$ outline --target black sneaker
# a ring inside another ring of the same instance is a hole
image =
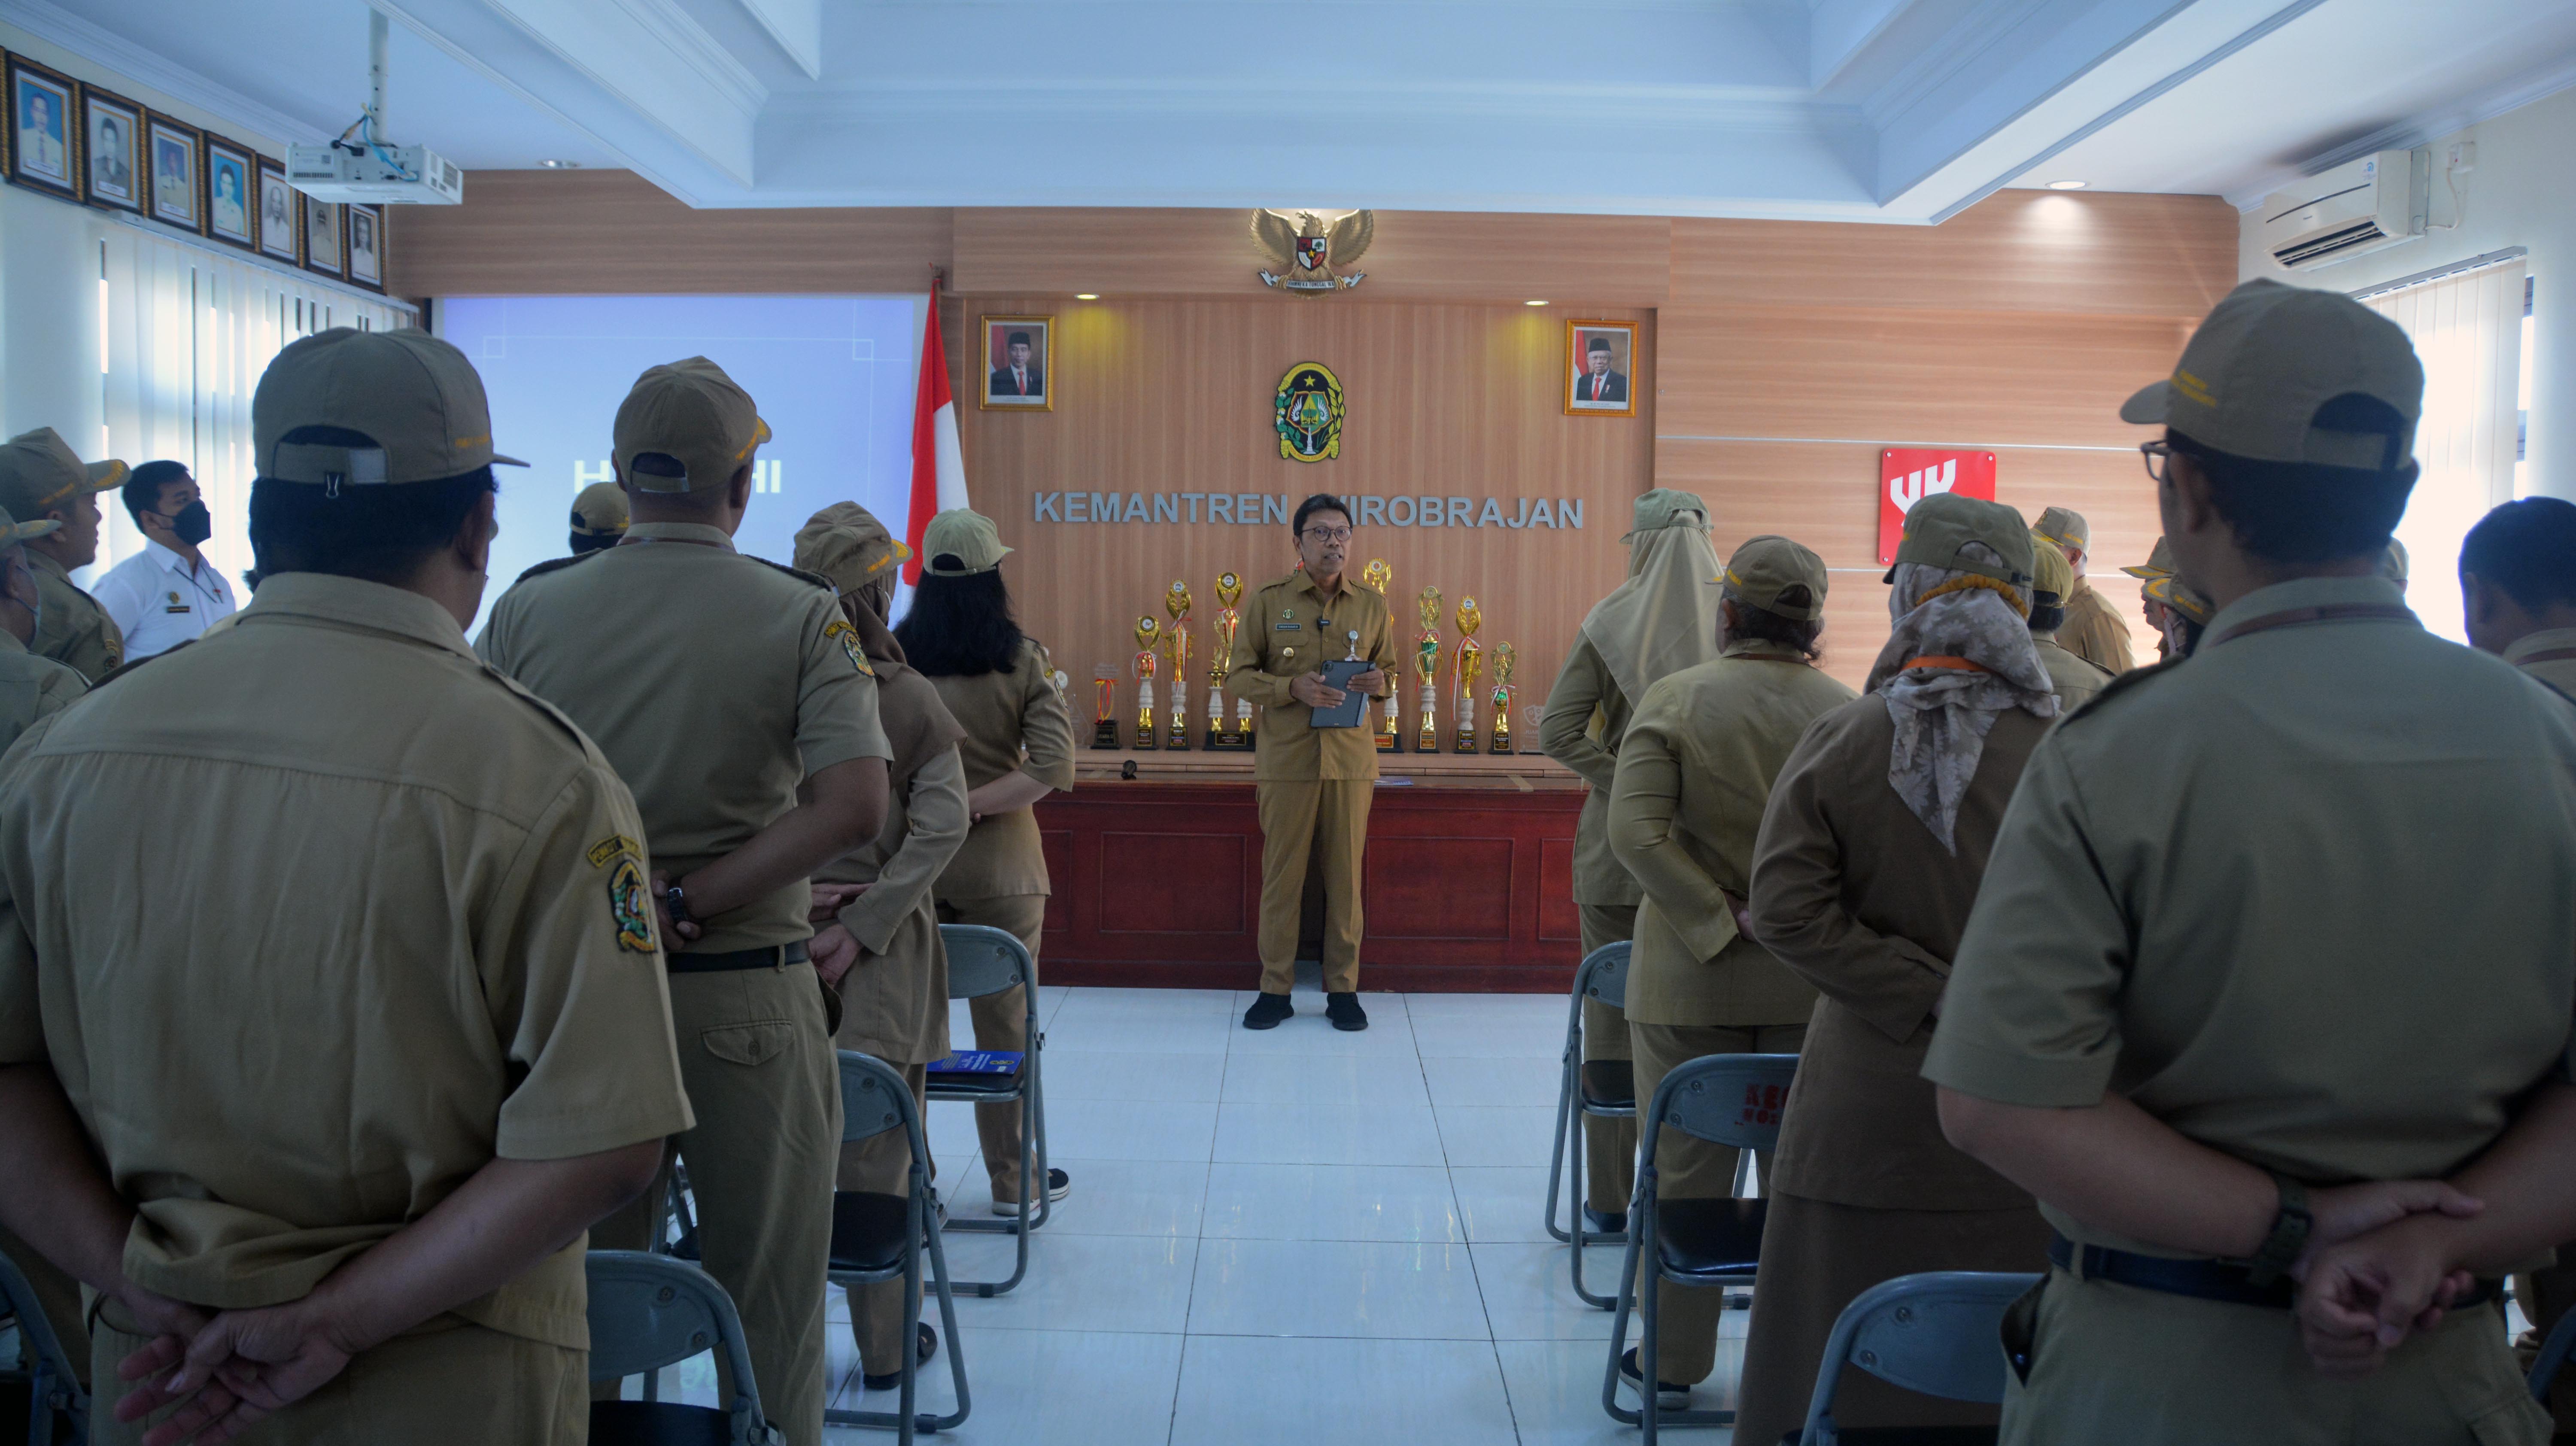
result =
[[[1660,1410],[1679,1410],[1688,1408],[1690,1386],[1659,1381],[1656,1390],[1656,1403]],[[1643,1379],[1638,1349],[1632,1347],[1621,1356],[1619,1371],[1621,1382],[1642,1398]]]
[[[919,1322],[917,1326],[917,1363],[925,1364],[932,1360],[938,1350],[938,1337],[933,1327],[928,1322]],[[897,1389],[901,1382],[901,1371],[863,1375],[863,1388],[868,1391],[884,1391]]]
[[[1243,1018],[1243,1027],[1252,1030],[1264,1030],[1272,1028],[1293,1015],[1294,1011],[1289,995],[1265,992],[1260,993]]]
[[[1354,992],[1327,993],[1327,1017],[1336,1029],[1346,1031],[1359,1031],[1367,1029],[1369,1021]]]
[[[1604,1236],[1625,1234],[1627,1215],[1626,1211],[1606,1212],[1584,1207],[1584,1231],[1587,1235]]]
[[[1046,1198],[1050,1201],[1059,1201],[1067,1197],[1070,1190],[1069,1175],[1063,1168],[1049,1167],[1045,1182]],[[1002,1216],[1020,1216],[1023,1212],[1023,1205],[1019,1202],[1007,1202],[996,1200],[992,1206],[993,1213]]]

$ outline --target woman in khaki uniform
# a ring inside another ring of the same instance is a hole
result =
[[[1018,938],[1036,963],[1050,882],[1031,805],[1050,793],[1073,788],[1073,740],[1069,715],[1042,645],[1018,632],[998,565],[1007,552],[989,518],[957,508],[934,516],[923,533],[925,567],[910,610],[896,634],[965,733],[959,744],[973,827],[932,890],[939,922],[998,927]],[[996,1214],[1021,1213],[1021,1102],[976,1106],[977,1124]],[[1017,1052],[1027,1050],[1025,997],[1017,988],[971,1001],[970,1012],[977,1048]],[[1048,1168],[1047,1198],[1062,1199],[1070,1191],[1067,1171]]]
[[[956,742],[963,735],[926,679],[909,667],[885,620],[905,549],[862,507],[845,501],[818,512],[796,536],[795,564],[830,579],[878,678],[880,717],[895,755],[889,766],[889,809],[879,836],[816,874],[814,917],[820,928],[811,947],[818,975],[837,993],[836,1046],[877,1057],[904,1075],[919,1109],[925,1106],[926,1065],[949,1054],[947,964],[930,898],[931,885],[966,837],[966,790]],[[905,1286],[897,1280],[847,1289],[866,1389],[891,1389],[900,1383]],[[890,1131],[843,1146],[835,1188],[900,1194],[911,1160],[903,1133]],[[928,1360],[938,1345],[932,1326],[922,1321],[914,1336],[920,1359]]]
[[[1998,504],[1943,494],[1914,506],[1891,575],[1895,631],[1870,672],[1868,694],[1818,719],[1777,778],[1756,848],[1749,913],[1752,932],[1822,994],[1786,1109],[1746,1350],[1738,1440],[1773,1442],[1803,1421],[1828,1335],[1840,1311],[1863,1290],[1901,1274],[1938,1270],[2042,1270],[2048,1233],[2028,1195],[1943,1140],[1931,1085],[1917,1075],[1932,1035],[1948,970],[2001,819],[2027,757],[2059,712],[2026,626],[2033,542],[2017,514]],[[1995,1408],[1937,1402],[1854,1372],[1844,1374],[1836,1420],[1858,1426],[1994,1422]]]
[[[2033,596],[2028,628],[2037,654],[2061,701],[2061,718],[2092,698],[2112,681],[2110,674],[2070,651],[2058,641],[2058,630],[2068,617],[2064,602],[2075,584],[2072,570],[2057,549],[2035,532]]]
[[[1694,1058],[1721,1053],[1798,1053],[1817,994],[1740,928],[1739,917],[1770,783],[1811,720],[1851,699],[1851,690],[1813,667],[1828,579],[1818,555],[1790,539],[1761,535],[1746,542],[1725,565],[1721,595],[1726,641],[1717,659],[1671,674],[1645,691],[1621,748],[1608,814],[1610,847],[1643,887],[1626,1009],[1641,1105],[1669,1072]],[[1713,1369],[1723,1290],[1668,1285],[1660,1294],[1658,1372],[1671,1405]],[[1738,1153],[1670,1130],[1658,1144],[1658,1168],[1666,1198],[1711,1198],[1732,1195]],[[1623,1357],[1622,1373],[1634,1390],[1643,1384],[1633,1348]]]

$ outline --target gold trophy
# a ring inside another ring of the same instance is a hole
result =
[[[1163,603],[1172,620],[1164,639],[1172,664],[1172,684],[1165,748],[1176,751],[1186,751],[1191,747],[1186,727],[1186,700],[1189,654],[1188,614],[1193,604],[1191,591],[1185,580],[1175,580],[1167,590]]]
[[[1476,752],[1478,731],[1475,714],[1476,695],[1475,683],[1482,670],[1482,649],[1473,636],[1481,628],[1481,612],[1474,598],[1470,596],[1461,599],[1456,616],[1457,625],[1462,635],[1454,670],[1456,685],[1456,711],[1454,752],[1467,755]]]
[[[1133,631],[1141,649],[1134,655],[1133,665],[1139,684],[1137,729],[1134,747],[1141,751],[1156,750],[1159,746],[1155,723],[1153,679],[1157,668],[1156,648],[1161,626],[1148,614],[1137,620]]]
[[[1499,755],[1511,754],[1515,751],[1512,743],[1511,706],[1515,691],[1509,681],[1516,663],[1516,650],[1512,643],[1504,642],[1497,646],[1494,663],[1494,687],[1489,699],[1493,721],[1488,752]]]
[[[1415,752],[1427,754],[1439,752],[1439,744],[1436,721],[1437,685],[1440,667],[1440,634],[1438,629],[1442,597],[1437,587],[1426,587],[1418,597],[1418,616],[1423,628],[1416,641],[1416,667],[1418,682],[1418,721]]]
[[[1096,697],[1094,749],[1116,751],[1121,747],[1119,728],[1116,716],[1116,694],[1119,672],[1112,664],[1097,664],[1094,676]]]
[[[1375,749],[1383,755],[1402,752],[1399,724],[1400,691],[1390,678],[1390,691],[1383,701],[1383,712],[1375,729]],[[1386,559],[1371,559],[1360,574],[1364,583],[1384,597],[1391,587],[1392,570]]]
[[[1240,613],[1236,605],[1243,591],[1239,576],[1231,571],[1221,574],[1216,584],[1221,606],[1214,624],[1215,660],[1209,672],[1211,692],[1206,715],[1206,747],[1213,751],[1238,751],[1250,748],[1252,741],[1247,727],[1229,732],[1226,726],[1227,708],[1222,688],[1231,671],[1231,655],[1240,627]]]

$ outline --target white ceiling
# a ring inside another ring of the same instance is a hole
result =
[[[395,24],[391,131],[475,169],[527,167],[548,159],[633,168],[695,205],[1367,205],[1431,209],[1936,220],[2002,186],[2076,177],[2102,189],[2219,192],[2248,202],[2273,183],[2362,147],[2409,143],[2576,79],[2575,0],[1058,0],[379,0]],[[320,139],[354,119],[365,90],[364,0],[0,0],[0,18],[205,108],[289,139]]]

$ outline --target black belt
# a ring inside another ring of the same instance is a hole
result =
[[[809,953],[807,943],[799,942],[781,946],[718,952],[677,953],[666,956],[666,968],[669,973],[698,973],[729,972],[782,967],[809,961]]]
[[[2048,1253],[2053,1264],[2086,1280],[2100,1280],[2175,1295],[2276,1309],[2289,1309],[2295,1304],[2296,1282],[2284,1277],[2262,1287],[2251,1283],[2249,1268],[2217,1260],[2163,1258],[2089,1245],[2079,1247],[2061,1235],[2053,1234]],[[2498,1295],[2497,1282],[2481,1278],[2448,1308],[2458,1310],[2485,1303]]]

